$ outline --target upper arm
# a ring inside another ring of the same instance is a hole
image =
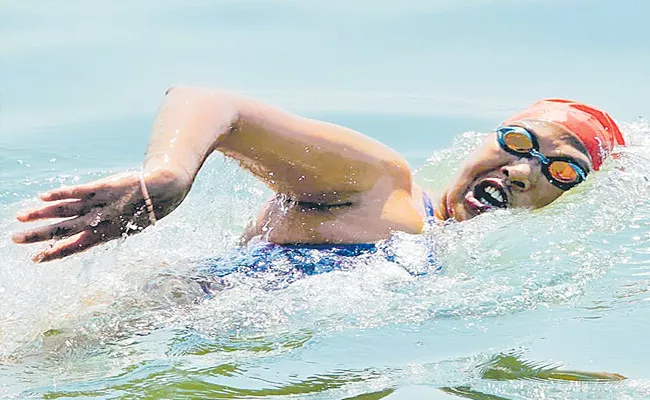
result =
[[[284,193],[298,201],[328,204],[352,203],[371,191],[390,193],[396,190],[411,192],[411,172],[407,162],[400,154],[380,142],[353,130],[326,122],[300,117],[249,99],[242,99],[237,107],[239,115],[237,122],[229,134],[222,136],[216,144],[216,148],[241,162],[243,166],[265,181],[275,192]]]

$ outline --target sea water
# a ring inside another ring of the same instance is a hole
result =
[[[307,277],[282,288],[270,289],[265,277],[233,276],[230,287],[208,299],[193,282],[195,260],[227,253],[270,191],[221,155],[214,155],[207,161],[185,203],[160,223],[127,240],[118,240],[64,260],[35,266],[29,257],[50,244],[19,246],[9,241],[9,233],[26,228],[13,217],[19,209],[36,205],[39,191],[88,181],[140,166],[151,115],[58,126],[0,141],[0,255],[0,396],[8,398],[277,398],[335,399],[424,398],[524,399],[539,398],[600,399],[633,399],[650,397],[647,336],[650,325],[650,127],[644,119],[621,124],[629,144],[584,183],[541,210],[498,210],[463,223],[431,227],[423,237],[396,234],[397,262],[374,257],[346,270]],[[496,122],[478,119],[350,114],[313,115],[354,127],[402,151],[417,170],[416,179],[425,189],[440,190],[462,160]],[[422,274],[428,250],[426,242],[434,243],[443,271]]]

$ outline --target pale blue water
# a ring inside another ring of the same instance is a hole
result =
[[[169,398],[448,399],[461,397],[479,399],[641,399],[650,397],[650,353],[646,342],[650,324],[650,125],[636,115],[647,114],[649,29],[646,3],[569,0],[541,2],[417,1],[361,3],[240,0],[184,3],[172,0],[100,5],[71,0],[61,3],[0,2],[0,398]],[[280,290],[267,290],[265,278],[235,277],[234,287],[203,301],[187,277],[195,272],[190,259],[219,255],[229,251],[268,190],[217,155],[208,161],[185,204],[153,229],[60,262],[34,266],[28,259],[40,246],[20,247],[9,242],[9,233],[24,227],[14,220],[16,210],[33,204],[39,191],[140,167],[152,116],[166,86],[181,82],[231,88],[309,115],[354,127],[400,150],[418,170],[417,180],[426,187],[439,190],[474,144],[489,130],[511,111],[544,96],[573,97],[598,104],[620,119],[630,146],[585,183],[543,210],[497,211],[463,224],[432,228],[423,238],[435,242],[445,272],[416,278],[406,271],[421,270],[428,251],[420,238],[398,235],[398,264],[375,258],[350,270],[309,277]],[[618,381],[598,372],[619,373],[628,379]]]
[[[306,278],[281,290],[264,290],[265,279],[237,278],[234,287],[208,300],[182,278],[193,272],[189,259],[226,253],[268,191],[219,155],[208,161],[186,203],[155,228],[121,243],[113,243],[65,261],[36,266],[27,261],[36,248],[15,247],[4,234],[0,246],[3,257],[0,284],[3,306],[0,313],[0,393],[9,398],[175,398],[184,397],[249,398],[295,394],[300,398],[340,398],[378,392],[373,398],[449,398],[439,388],[472,388],[466,397],[491,394],[505,398],[645,398],[650,392],[645,341],[649,323],[650,217],[647,210],[649,125],[644,121],[624,126],[632,145],[585,184],[543,211],[499,211],[466,223],[434,229],[425,236],[437,243],[444,272],[416,278],[405,271],[420,268],[427,252],[418,239],[402,234],[398,241],[399,264],[377,259],[351,270]],[[31,134],[29,145],[20,138],[0,144],[4,187],[0,199],[0,229],[5,233],[21,228],[12,218],[18,208],[32,204],[35,193],[62,184],[87,181],[122,169],[137,168],[146,142],[147,117],[57,127]],[[490,120],[329,114],[319,117],[356,127],[410,154],[414,163],[435,147],[442,148],[418,173],[418,179],[431,188],[449,176],[455,164],[482,136],[475,133],[454,136],[434,133],[467,124],[488,124]],[[488,365],[517,370],[503,358],[504,354],[534,367],[623,374],[628,380],[613,382],[565,382],[550,379],[543,371],[513,373],[518,379],[490,378]],[[407,140],[395,135],[397,129],[412,133]]]

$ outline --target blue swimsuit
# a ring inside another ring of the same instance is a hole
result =
[[[396,258],[389,240],[378,243],[339,244],[279,244],[262,242],[236,249],[232,254],[202,260],[199,265],[199,270],[201,274],[212,278],[200,282],[202,288],[208,295],[213,294],[217,287],[224,287],[222,279],[234,273],[242,273],[248,276],[273,275],[275,283],[280,286],[284,286],[304,276],[320,274],[336,270],[342,270],[354,265],[352,261],[364,257],[379,254],[388,261],[394,262]],[[428,223],[435,222],[434,209],[431,200],[427,194],[423,192],[423,199]],[[427,262],[434,270],[439,271],[441,267],[438,263],[433,249],[429,249],[427,256]],[[423,275],[424,273],[409,272],[414,275]]]

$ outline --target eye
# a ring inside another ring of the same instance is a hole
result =
[[[559,182],[568,183],[574,182],[578,180],[578,173],[570,163],[566,161],[555,161],[550,164],[549,168],[549,172],[552,177]]]
[[[523,133],[519,132],[509,132],[504,135],[503,140],[508,148],[514,151],[523,153],[528,152],[533,149],[533,144],[531,138]]]

